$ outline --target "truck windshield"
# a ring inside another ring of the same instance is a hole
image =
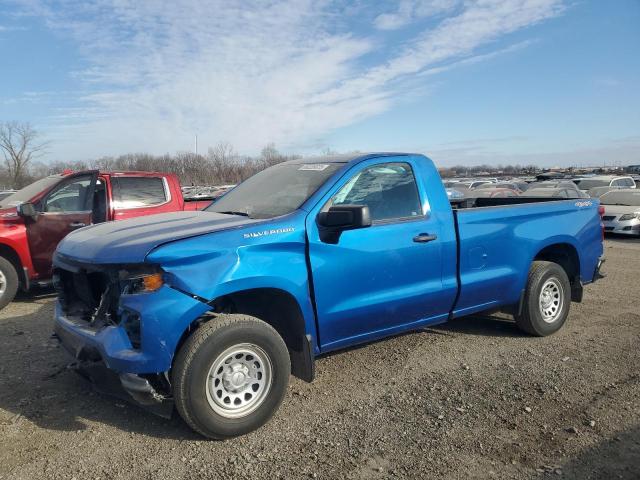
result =
[[[64,177],[61,175],[51,175],[35,182],[8,196],[0,201],[0,208],[5,208],[14,207],[22,203],[27,202],[41,192],[48,189],[59,182]]]
[[[343,163],[285,163],[270,167],[256,174],[240,184],[206,209],[206,211],[229,214],[242,215],[251,218],[270,218],[287,214],[297,209],[334,173],[344,165]]]

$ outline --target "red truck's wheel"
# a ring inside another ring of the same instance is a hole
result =
[[[17,292],[19,282],[16,270],[12,263],[4,257],[0,257],[0,310],[6,306],[14,299]]]
[[[174,396],[178,411],[190,427],[209,438],[223,439],[245,434],[260,427],[269,420],[284,398],[290,375],[290,359],[286,345],[275,329],[259,319],[245,315],[231,314],[220,316],[200,326],[184,344],[178,353],[172,373]]]
[[[543,261],[534,261],[529,273],[522,312],[516,316],[516,322],[519,328],[525,332],[537,336],[546,336],[556,332],[563,326],[568,315],[571,301],[571,286],[567,275],[564,269],[556,263]]]

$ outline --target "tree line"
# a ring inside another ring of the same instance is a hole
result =
[[[213,185],[236,184],[263,169],[284,161],[301,158],[301,155],[286,155],[279,152],[273,144],[266,145],[258,156],[247,156],[238,154],[230,144],[224,142],[210,148],[205,155],[188,152],[179,152],[174,154],[154,155],[146,153],[135,153],[116,156],[106,156],[84,161],[57,161],[46,163],[37,160],[47,149],[49,144],[42,140],[41,134],[28,123],[4,122],[0,124],[0,149],[4,157],[4,164],[0,166],[0,189],[20,188],[40,178],[68,170],[76,171],[90,169],[106,171],[154,171],[176,173],[183,185]],[[467,166],[459,165],[440,169],[442,177],[461,176],[475,176],[483,173],[511,175],[536,173],[541,170],[533,165],[504,165],[493,166],[487,165]],[[328,150],[324,153],[335,153]]]
[[[104,171],[154,171],[176,173],[183,185],[211,185],[236,184],[263,169],[284,161],[300,158],[300,155],[288,155],[280,153],[273,144],[266,145],[258,156],[244,156],[237,153],[230,144],[223,142],[209,149],[205,155],[188,152],[179,152],[174,154],[154,155],[146,153],[135,153],[116,156],[106,156],[84,161],[57,161],[44,163],[36,159],[47,150],[48,143],[41,141],[40,133],[27,123],[5,122],[0,124],[0,149],[4,156],[4,163],[0,168],[0,187],[18,189],[40,178],[70,170],[75,171],[93,169]]]

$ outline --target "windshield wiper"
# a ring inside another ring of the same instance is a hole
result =
[[[247,212],[233,211],[223,211],[219,212],[214,212],[217,213],[231,215],[236,215],[240,216],[249,217],[249,215]]]

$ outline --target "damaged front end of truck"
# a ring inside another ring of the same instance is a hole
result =
[[[173,410],[173,402],[169,372],[175,347],[181,339],[166,335],[168,331],[185,331],[174,327],[178,324],[188,329],[192,321],[211,308],[208,304],[165,285],[164,273],[159,266],[144,263],[132,265],[102,264],[83,264],[58,253],[55,258],[54,285],[58,294],[55,316],[55,334],[65,348],[75,358],[70,368],[89,380],[97,391],[115,396],[138,405],[162,417],[170,418]]]

